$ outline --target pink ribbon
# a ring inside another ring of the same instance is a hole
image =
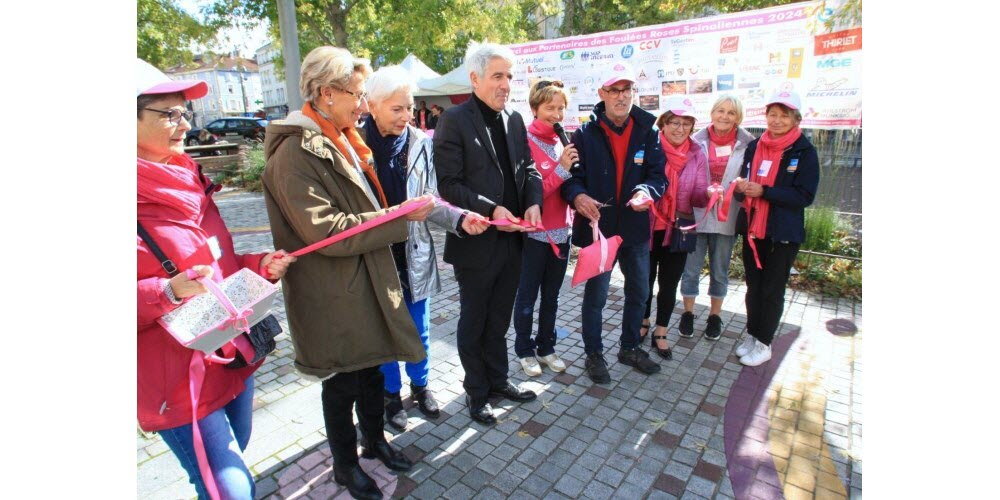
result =
[[[397,209],[369,220],[315,243],[298,250],[291,253],[292,256],[298,257],[330,245],[382,224],[406,215],[424,207],[427,204],[413,203],[409,203],[401,206]],[[427,203],[431,203],[434,201],[429,201]]]
[[[556,257],[560,259],[566,259],[566,257],[562,256],[559,250],[558,245],[551,237],[541,222],[534,224],[523,219],[513,220],[508,218],[493,220],[488,219],[480,214],[459,208],[439,198],[434,198],[437,203],[460,211],[467,216],[494,226],[505,226],[514,224],[528,227],[535,231],[543,231]]]
[[[192,413],[192,420],[193,442],[199,469],[209,495],[213,499],[219,499],[220,497],[208,460],[198,422],[198,405],[200,394],[203,384],[206,370],[204,353],[198,350],[192,350],[192,355],[189,367],[189,385]]]

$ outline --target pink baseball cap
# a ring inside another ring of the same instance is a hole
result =
[[[665,104],[666,111],[670,111],[677,116],[681,116],[694,117],[695,110],[692,102],[688,96],[674,94],[676,95],[670,95]]]
[[[801,100],[798,94],[789,90],[777,90],[770,97],[765,104],[765,108],[772,104],[779,103],[785,105],[791,109],[798,110],[801,108]]]
[[[627,81],[634,84],[636,82],[634,70],[631,65],[627,63],[620,62],[614,64],[612,67],[612,77],[602,83],[602,87],[608,87],[620,81]]]
[[[136,84],[137,96],[145,94],[166,94],[178,92],[182,92],[187,100],[197,99],[205,96],[208,92],[207,82],[200,80],[172,80],[159,70],[147,62],[137,58],[136,77]]]

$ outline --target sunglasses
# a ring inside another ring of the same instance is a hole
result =
[[[549,86],[554,86],[560,88],[564,88],[563,82],[556,80],[542,80],[537,85],[536,90],[540,90]]]

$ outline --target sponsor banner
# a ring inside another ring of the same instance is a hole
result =
[[[788,89],[797,92],[803,100],[803,127],[837,129],[861,127],[861,105],[862,27],[824,33],[822,23],[832,2],[813,1],[759,10],[645,27],[512,45],[515,56],[514,80],[525,82],[541,77],[562,79],[570,101],[565,113],[565,127],[571,131],[589,119],[590,111],[598,101],[599,84],[608,78],[608,69],[619,63],[631,64],[635,72],[634,104],[657,115],[665,111],[661,107],[668,96],[676,94],[688,95],[694,104],[699,128],[708,125],[710,105],[722,94],[730,94],[742,99],[746,112],[744,127],[765,127],[763,104],[775,89]],[[526,117],[532,116],[524,96],[512,87],[511,107]]]

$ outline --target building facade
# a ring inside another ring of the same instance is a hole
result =
[[[273,43],[269,43],[256,50],[256,60],[258,65],[262,88],[263,106],[267,119],[284,118],[289,112],[286,94],[286,83],[284,79],[279,78],[275,61],[280,55],[280,49],[275,47]]]
[[[258,66],[255,60],[228,56],[197,55],[193,64],[174,67],[164,72],[174,80],[202,80],[208,83],[209,92],[205,97],[190,102],[189,107],[195,114],[193,126],[199,129],[214,120],[229,116],[252,116],[263,109],[263,97],[261,79]]]

